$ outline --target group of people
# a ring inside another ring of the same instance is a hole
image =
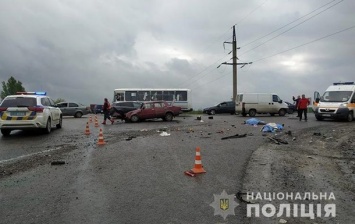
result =
[[[293,100],[296,104],[296,109],[297,107],[298,113],[299,121],[303,120],[302,119],[302,115],[304,114],[304,120],[307,121],[307,110],[308,106],[310,103],[309,99],[305,97],[305,94],[302,94],[302,99],[299,95],[296,99],[293,95]]]

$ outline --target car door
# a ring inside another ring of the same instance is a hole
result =
[[[76,112],[78,109],[79,105],[75,103],[71,103],[71,101],[68,106],[68,114],[69,116],[73,116]]]
[[[164,104],[160,102],[156,102],[155,101],[154,106],[156,117],[164,117],[166,112],[166,109],[165,104]]]
[[[54,119],[52,120],[57,120],[55,121],[59,120],[60,116],[60,112],[58,111],[61,109],[56,108],[55,105],[54,101],[50,98],[48,98],[48,102],[49,102],[48,108],[50,109],[52,118]]]
[[[68,108],[67,110],[68,103],[62,102],[63,103],[58,103],[57,106],[62,112],[63,117],[64,116],[68,116]]]
[[[143,119],[148,119],[155,118],[156,116],[155,109],[153,103],[146,103],[145,102],[144,107],[141,111],[139,115],[140,118]]]
[[[225,102],[223,102],[219,104],[217,108],[218,113],[226,113],[227,111],[227,103]]]

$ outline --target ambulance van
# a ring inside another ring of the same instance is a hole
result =
[[[342,83],[333,83],[333,85],[329,86],[322,96],[320,96],[319,92],[315,92],[314,95],[315,102],[313,104],[313,109],[315,116],[317,120],[330,119],[340,119],[349,121],[353,121],[355,114],[355,82],[344,82]]]
[[[253,117],[257,114],[269,114],[273,117],[276,113],[280,116],[285,116],[288,110],[288,105],[280,99],[276,93],[241,93],[237,95],[236,109],[236,113],[242,114],[242,116],[246,116],[247,114],[251,117]]]

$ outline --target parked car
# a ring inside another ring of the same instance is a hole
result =
[[[61,102],[55,105],[60,108],[62,112],[63,116],[73,116],[76,118],[80,118],[84,115],[86,115],[90,113],[91,111],[90,107],[88,106],[83,105],[79,103],[73,102]]]
[[[203,113],[209,114],[212,115],[220,113],[226,113],[235,114],[235,102],[231,101],[227,101],[218,104],[212,107],[210,107],[203,109]]]
[[[43,130],[43,132],[48,134],[54,126],[59,129],[62,128],[62,113],[60,109],[56,107],[54,101],[50,97],[46,96],[46,92],[21,92],[16,95],[12,95],[6,96],[0,105],[0,127],[2,135],[5,137],[9,136],[12,130],[16,130],[39,129]]]
[[[141,108],[142,104],[142,102],[134,101],[126,101],[122,102],[116,102],[111,104],[110,115],[113,117],[124,119],[127,112],[135,110]]]
[[[296,110],[297,112],[297,108],[296,105],[289,102],[285,102],[287,101],[284,102],[288,105],[288,111],[286,111],[290,114],[293,114]]]
[[[93,109],[93,113],[96,114],[103,113],[103,105],[95,105]]]
[[[168,105],[170,104],[165,101],[152,101],[148,102],[144,102],[141,108],[131,111],[125,114],[125,120],[128,121],[135,122],[142,121],[148,119],[160,118],[164,120],[165,121],[172,121],[175,116],[177,116],[182,113],[181,108],[181,107],[174,106]]]

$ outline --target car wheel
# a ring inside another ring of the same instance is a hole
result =
[[[62,116],[60,116],[59,122],[56,126],[57,130],[58,129],[62,128]]]
[[[136,115],[132,115],[130,120],[133,122],[138,122],[139,121],[139,117]]]
[[[322,121],[323,119],[324,118],[320,116],[316,116],[316,118],[318,121]]]
[[[45,132],[43,133],[49,134],[51,131],[51,118],[49,117],[47,121],[47,122],[46,126],[43,131]]]
[[[279,112],[279,116],[285,116],[286,112],[286,110],[284,109],[280,109]]]
[[[288,114],[293,114],[294,112],[294,110],[292,109],[288,109]]]
[[[210,115],[215,115],[216,113],[216,111],[215,110],[211,110],[210,113]]]
[[[6,129],[1,129],[1,132],[4,137],[6,137],[10,135],[11,131],[12,130]]]
[[[255,117],[256,113],[256,110],[255,109],[251,109],[250,111],[249,109],[249,116],[251,117]]]
[[[165,117],[164,118],[165,121],[172,121],[173,119],[173,114],[169,113],[166,113]]]
[[[74,115],[75,118],[80,118],[84,115],[80,112],[76,112]]]
[[[349,122],[353,121],[353,112],[351,111],[348,113],[347,120]]]

